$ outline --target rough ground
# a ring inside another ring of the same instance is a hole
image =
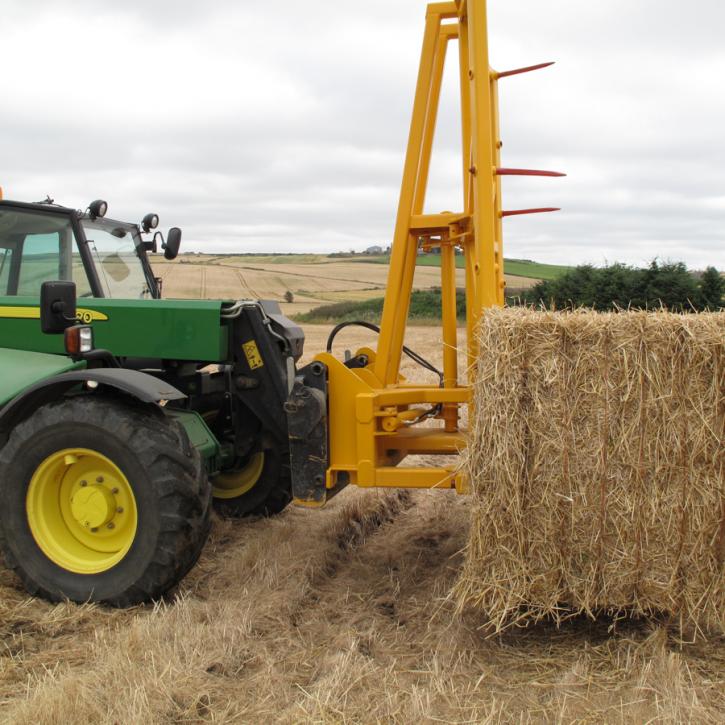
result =
[[[164,603],[122,611],[93,606],[55,605],[28,599],[8,572],[0,569],[0,721],[18,723],[394,722],[407,723],[536,722],[722,722],[725,717],[725,641],[694,645],[677,643],[662,627],[576,621],[559,630],[544,625],[489,639],[472,613],[456,618],[447,594],[459,568],[467,531],[466,499],[444,492],[399,493],[348,489],[321,512],[290,508],[274,520],[215,521],[212,536],[199,565]],[[410,342],[429,355],[438,331],[421,329]],[[310,332],[310,349],[320,349],[325,329]],[[359,336],[351,331],[340,346]]]

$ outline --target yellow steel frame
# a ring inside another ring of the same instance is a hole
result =
[[[458,0],[428,4],[421,58],[377,352],[363,349],[369,360],[367,367],[351,369],[326,352],[315,358],[328,366],[329,396],[330,463],[325,484],[329,490],[345,482],[365,486],[466,489],[466,480],[456,467],[397,467],[407,454],[455,454],[465,446],[465,432],[459,429],[459,407],[470,402],[470,388],[459,381],[457,349],[455,250],[460,247],[465,257],[468,362],[470,371],[475,364],[478,349],[473,329],[485,308],[503,304],[504,294],[500,182],[496,172],[501,147],[497,114],[497,75],[489,66],[485,0]],[[441,258],[443,386],[410,385],[401,380],[400,365],[418,248],[440,247]],[[450,40],[458,40],[462,130],[463,211],[457,213],[423,214],[446,54]],[[415,427],[416,406],[427,408],[440,404],[439,427]]]

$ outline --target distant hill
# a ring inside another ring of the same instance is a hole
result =
[[[544,264],[529,260],[511,259],[504,259],[504,274],[540,280],[553,280],[570,270],[571,266]],[[390,259],[389,255],[369,255],[362,254],[345,256],[348,261],[371,262],[383,264],[389,264]],[[433,254],[421,255],[417,258],[417,266],[439,267],[441,263],[440,255]],[[464,268],[465,264],[464,257],[459,255],[456,259],[456,268]],[[338,260],[341,255],[335,255]]]
[[[358,302],[383,298],[386,292],[390,256],[342,253],[329,255],[315,254],[257,254],[247,253],[205,254],[187,251],[171,262],[159,254],[152,255],[151,262],[156,275],[163,279],[163,295],[176,298],[253,299],[260,298],[278,300],[287,314],[299,314],[330,303]],[[519,295],[543,280],[555,279],[568,269],[562,266],[544,265],[528,260],[506,260],[504,270],[508,293]],[[440,286],[440,256],[431,254],[418,257],[413,287],[417,289],[432,289]],[[457,256],[456,285],[461,288],[465,287],[464,259]],[[430,318],[429,310],[423,309],[420,317]],[[366,309],[366,314],[378,314]]]

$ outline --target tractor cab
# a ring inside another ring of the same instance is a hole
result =
[[[158,215],[147,214],[140,225],[106,218],[107,204],[101,200],[93,201],[85,212],[57,205],[49,199],[44,202],[28,203],[0,200],[0,297],[39,297],[42,282],[61,280],[75,283],[78,297],[122,299],[158,299],[161,295],[161,283],[154,277],[146,252],[157,252],[160,244],[168,260],[176,257],[180,245],[181,231],[176,228],[170,230],[167,241],[157,230],[150,241],[144,240],[143,235],[152,233],[158,225]]]

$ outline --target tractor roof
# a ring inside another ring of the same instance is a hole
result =
[[[62,214],[74,214],[78,210],[51,203],[53,202],[38,202],[32,203],[9,200],[0,200],[0,209],[4,207],[12,207],[35,211],[52,212]]]

